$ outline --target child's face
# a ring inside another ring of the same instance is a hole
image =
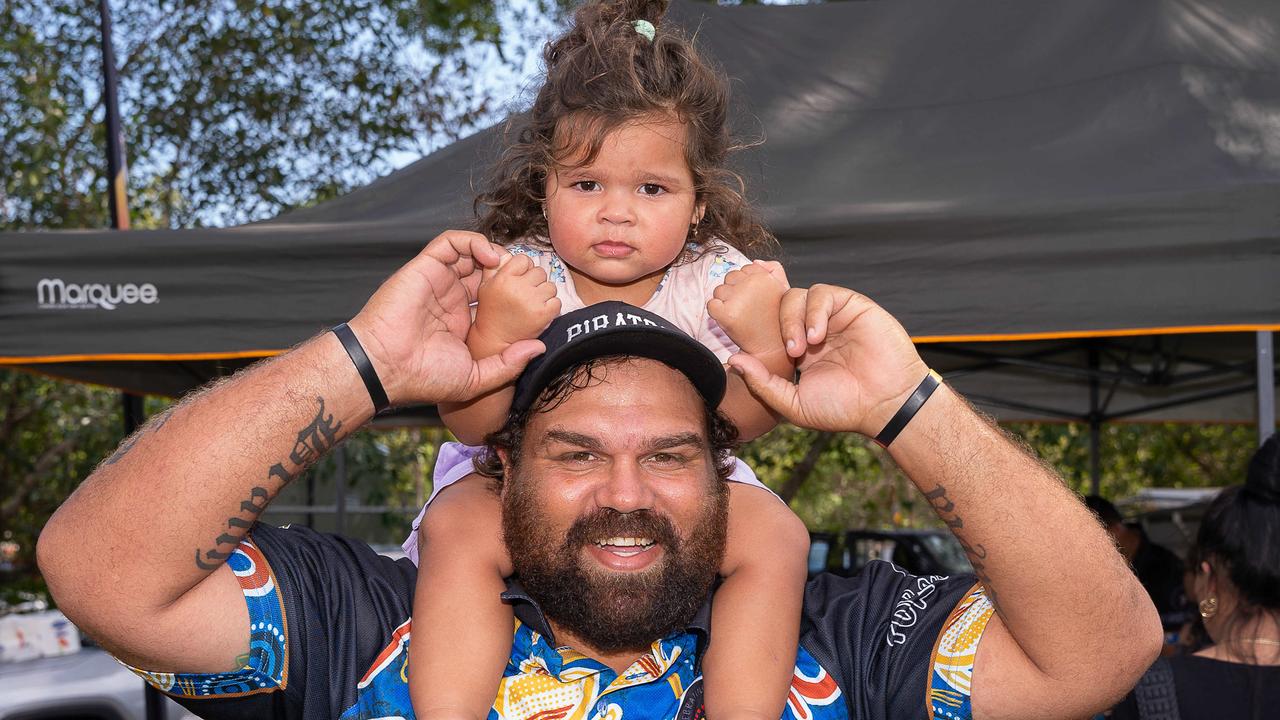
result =
[[[684,157],[687,130],[684,124],[666,118],[624,125],[607,134],[595,162],[580,168],[572,167],[574,158],[569,156],[546,182],[546,209],[551,245],[573,272],[580,286],[584,279],[605,286],[656,284],[667,267],[680,255],[692,224],[699,219],[693,177]]]

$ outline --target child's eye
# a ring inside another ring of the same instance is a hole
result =
[[[594,192],[600,190],[600,185],[598,182],[591,180],[581,180],[574,183],[570,186],[584,192]]]
[[[639,189],[642,195],[656,196],[666,192],[666,189],[661,185],[654,183],[648,183],[641,185]]]

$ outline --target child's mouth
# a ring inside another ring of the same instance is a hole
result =
[[[598,254],[605,257],[624,257],[634,253],[634,248],[628,244],[619,242],[606,241],[594,244],[593,247],[594,251]]]

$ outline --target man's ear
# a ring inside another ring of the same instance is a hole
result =
[[[502,488],[504,492],[509,485],[510,476],[512,467],[510,454],[509,450],[502,448],[494,448],[502,467],[503,477]]]

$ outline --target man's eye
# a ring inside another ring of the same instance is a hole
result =
[[[656,453],[650,456],[650,462],[657,465],[664,466],[672,466],[684,464],[685,459],[682,455],[671,453],[661,452],[663,453]]]
[[[665,193],[666,189],[661,185],[654,183],[647,183],[640,186],[640,193],[644,195],[655,196]]]
[[[584,192],[594,192],[599,190],[600,186],[598,182],[591,180],[581,180],[574,183],[570,186]]]
[[[586,451],[577,451],[564,454],[560,457],[564,461],[572,463],[585,463],[594,461],[596,457],[593,453]]]

